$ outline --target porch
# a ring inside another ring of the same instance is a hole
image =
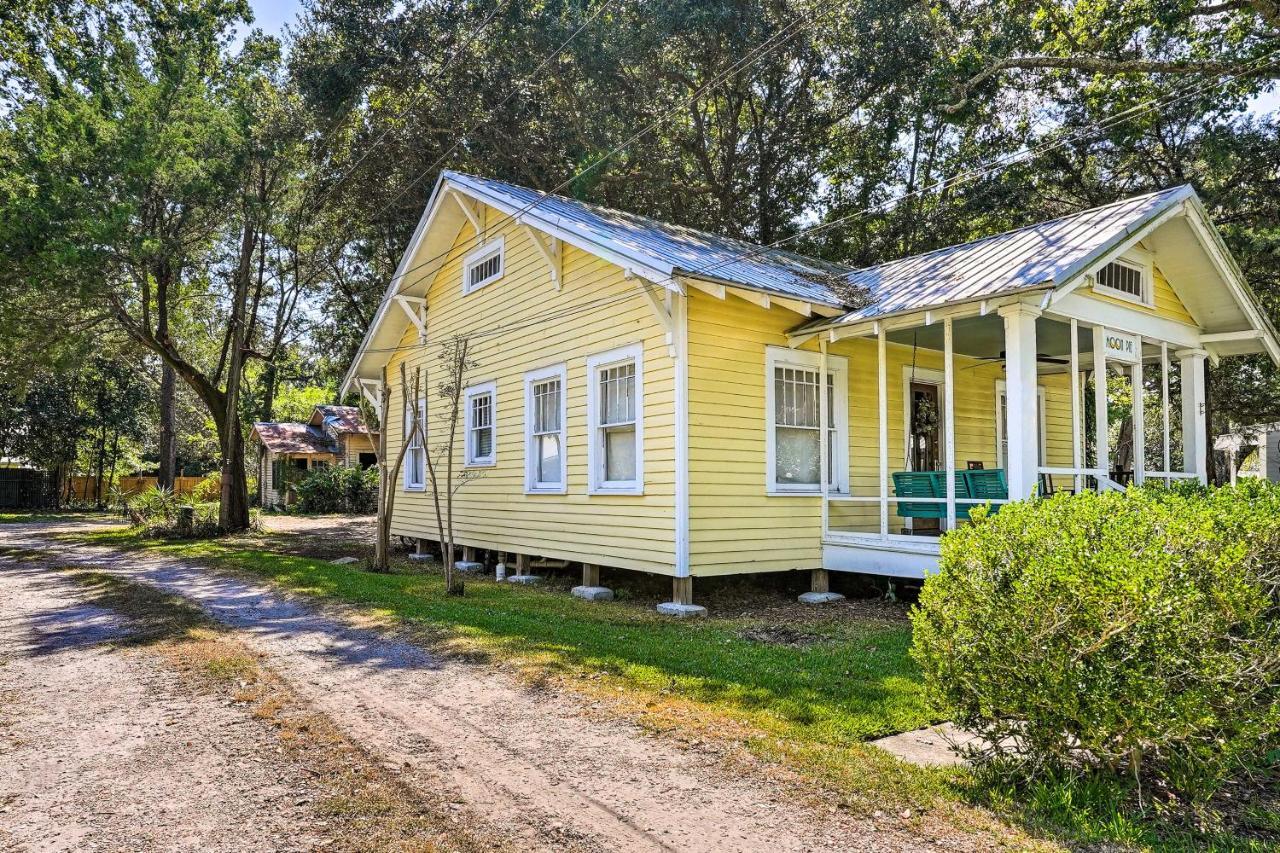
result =
[[[818,395],[818,422],[827,425],[827,440],[820,443],[823,563],[825,568],[919,579],[937,568],[941,533],[966,523],[975,506],[996,512],[1009,501],[1085,489],[1112,490],[1153,480],[1205,479],[1204,351],[1193,328],[1156,322],[1133,310],[1117,309],[1083,296],[1059,306],[1045,293],[984,301],[829,328],[817,338],[816,374],[828,377],[828,393]]]

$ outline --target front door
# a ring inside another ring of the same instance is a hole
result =
[[[929,383],[911,382],[909,386],[909,424],[907,469],[911,471],[932,471],[940,469],[941,415],[938,386]],[[911,519],[912,532],[930,532],[939,530],[939,519]]]

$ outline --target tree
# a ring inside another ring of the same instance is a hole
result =
[[[945,107],[951,114],[965,109],[975,97],[997,93],[1001,76],[1009,72],[1062,74],[1064,80],[1110,79],[1127,75],[1212,78],[1230,75],[1255,80],[1273,80],[1280,71],[1280,58],[1275,52],[1280,31],[1280,5],[1271,0],[1183,1],[1159,4],[1120,0],[1087,3],[1043,0],[1028,4],[1005,1],[981,8],[968,28],[977,38],[965,41],[955,60],[961,79],[954,90],[955,100]]]
[[[4,37],[15,58],[7,81],[22,92],[6,115],[17,173],[25,179],[7,187],[2,243],[20,262],[25,286],[73,293],[85,308],[100,306],[119,330],[157,355],[204,403],[218,432],[222,489],[219,525],[229,531],[249,525],[241,410],[245,366],[256,353],[261,307],[271,288],[265,264],[269,235],[288,204],[299,173],[300,136],[279,71],[279,44],[251,36],[237,55],[227,52],[226,28],[249,15],[243,0],[189,7],[180,0],[139,0],[106,8],[89,2],[73,3],[69,26],[63,4],[38,4]]]

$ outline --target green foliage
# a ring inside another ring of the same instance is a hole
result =
[[[220,499],[221,489],[221,476],[220,472],[215,471],[202,478],[192,490],[190,497],[194,503],[214,503]]]
[[[376,511],[378,484],[378,475],[375,468],[363,469],[353,466],[326,466],[309,470],[296,486],[298,498],[297,510],[304,513],[370,513]]]
[[[126,513],[134,523],[140,525],[171,524],[176,520],[179,501],[170,489],[154,486],[136,494],[123,497],[122,502]]]
[[[272,420],[287,422],[306,422],[312,414],[315,406],[331,403],[334,395],[331,389],[314,385],[296,386],[282,383],[276,390],[273,400]]]
[[[1060,495],[1050,500],[1014,503],[944,537],[940,572],[927,580],[914,613],[914,655],[941,710],[959,725],[978,731],[992,747],[983,757],[1032,776],[1067,772],[1133,778],[1202,804],[1226,780],[1260,764],[1280,738],[1280,487],[1255,480],[1237,488],[1132,489],[1123,493]]]

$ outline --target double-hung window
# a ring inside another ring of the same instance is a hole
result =
[[[403,465],[403,481],[405,490],[423,490],[426,484],[426,454],[425,443],[426,419],[426,400],[418,400],[416,404],[417,412],[417,429],[414,425],[414,403],[407,403],[405,407],[404,420],[404,435],[408,443]]]
[[[565,365],[559,365],[525,374],[526,473],[526,491],[532,493],[565,493],[565,426],[566,420]]]
[[[826,443],[828,491],[840,493],[848,491],[848,435],[847,364],[844,358],[828,356],[827,377],[821,377],[820,355],[770,346],[766,351],[767,491],[771,493],[816,493],[822,491],[820,478],[822,443]],[[822,394],[826,396],[827,424],[821,424]]]
[[[593,493],[643,494],[643,390],[642,347],[638,344],[588,358],[589,490]]]
[[[465,452],[465,465],[470,466],[490,466],[496,464],[496,385],[492,382],[466,389],[464,402]]]
[[[465,258],[463,270],[463,293],[468,294],[500,278],[504,270],[504,238],[500,236],[488,242]]]

